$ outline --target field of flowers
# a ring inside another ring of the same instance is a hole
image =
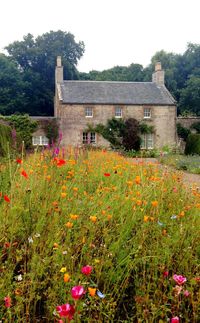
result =
[[[69,148],[62,150],[61,155],[53,156],[51,152],[47,151],[30,155],[25,158],[4,161],[0,165],[0,318],[2,322],[146,322],[193,322],[199,322],[200,278],[200,192],[197,187],[185,188],[179,174],[160,167],[156,164],[128,160],[114,153],[105,151],[89,151]]]

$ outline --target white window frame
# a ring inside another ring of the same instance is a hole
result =
[[[96,133],[94,132],[83,132],[82,137],[82,143],[85,144],[96,144]]]
[[[91,107],[85,107],[85,117],[88,118],[92,118],[93,116],[93,108]]]
[[[35,146],[48,146],[49,142],[49,140],[46,136],[42,135],[38,136],[33,136],[32,139],[32,145]]]
[[[151,117],[151,108],[146,108],[148,107],[144,108],[144,119],[150,119]]]
[[[141,150],[142,149],[147,149],[147,150],[155,148],[154,147],[154,138],[153,133],[149,133],[151,134],[142,134]]]
[[[115,107],[115,118],[122,118],[122,108],[120,107]]]

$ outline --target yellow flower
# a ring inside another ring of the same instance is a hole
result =
[[[64,225],[68,228],[72,228],[73,227],[73,223],[72,222],[68,222]]]
[[[65,275],[64,273],[64,279],[63,277],[64,281],[65,282],[69,282],[70,278],[70,276],[67,272]]]
[[[94,259],[94,262],[97,264],[101,263],[100,262],[100,260],[98,259]]]
[[[64,184],[62,187],[62,190],[66,190],[67,188]]]
[[[62,267],[60,271],[62,273],[66,272],[66,267]]]
[[[96,293],[96,288],[94,288],[88,287],[88,290],[91,297],[94,297]]]

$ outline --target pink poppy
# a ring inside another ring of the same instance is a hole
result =
[[[74,306],[67,303],[56,307],[56,311],[59,313],[60,317],[64,317],[70,319],[68,320],[72,320],[75,312],[75,310]]]
[[[5,307],[10,308],[11,306],[11,298],[8,296],[7,295],[4,299],[5,305]]]
[[[183,285],[187,280],[186,277],[182,276],[183,275],[178,275],[174,274],[173,277],[174,281],[179,285]]]
[[[89,276],[91,274],[92,270],[92,266],[87,265],[87,266],[82,267],[81,271],[84,275]]]
[[[78,285],[79,286],[74,286],[71,290],[71,294],[73,299],[76,300],[80,299],[86,292],[82,286]]]
[[[175,316],[177,317],[173,317],[171,320],[171,323],[179,323],[179,317]]]

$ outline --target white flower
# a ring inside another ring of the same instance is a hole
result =
[[[37,232],[34,236],[34,237],[39,238],[40,236],[39,232],[38,234]]]
[[[17,276],[16,279],[18,281],[22,281],[23,279],[21,274]]]
[[[31,236],[29,238],[28,236],[28,241],[29,243],[33,243],[33,240]]]

